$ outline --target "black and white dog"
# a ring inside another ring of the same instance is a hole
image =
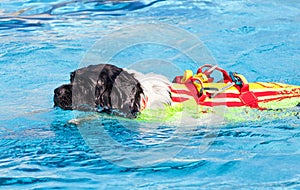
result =
[[[165,104],[169,105],[172,103],[170,90],[169,86],[172,85],[166,77],[154,73],[144,74],[131,70],[124,69],[108,64],[100,64],[98,65],[91,65],[71,72],[70,79],[70,84],[65,84],[59,87],[54,90],[54,106],[59,107],[65,110],[77,110],[102,112],[131,118],[135,118],[137,114],[147,107],[156,108],[161,107]]]

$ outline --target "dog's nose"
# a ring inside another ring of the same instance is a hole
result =
[[[54,90],[54,95],[53,99],[54,103],[54,107],[59,107],[66,110],[72,109],[72,85],[68,84],[67,84],[59,87]]]
[[[58,102],[59,101],[58,98],[60,94],[60,91],[57,89],[54,90],[54,95],[53,99],[54,103],[54,107],[57,107],[59,105]]]

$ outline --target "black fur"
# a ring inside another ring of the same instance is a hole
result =
[[[134,118],[140,110],[141,94],[143,94],[142,88],[138,80],[132,75],[122,69],[112,65],[106,64],[101,64],[97,65],[91,65],[87,67],[79,69],[71,73],[70,78],[70,84],[66,84],[59,87],[54,90],[54,106],[67,110],[72,110],[74,109],[88,111],[96,111],[116,114],[131,118]]]

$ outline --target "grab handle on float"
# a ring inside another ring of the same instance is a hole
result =
[[[218,90],[218,91],[211,95],[211,98],[213,98],[219,94],[225,91],[231,87],[235,85],[235,83],[233,82],[228,83],[225,87],[224,87]]]
[[[218,66],[216,65],[212,66],[211,68],[204,72],[207,76],[208,75],[212,73]]]

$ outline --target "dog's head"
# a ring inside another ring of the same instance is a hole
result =
[[[75,71],[71,73],[70,84],[62,85],[54,90],[54,106],[59,107],[66,110],[70,110],[74,109],[87,111],[96,110],[101,112],[105,112],[132,118],[136,117],[137,113],[139,113],[141,108],[141,97],[143,93],[143,90],[138,80],[133,75],[122,69],[112,65],[106,64],[101,64],[99,65],[92,65]]]

